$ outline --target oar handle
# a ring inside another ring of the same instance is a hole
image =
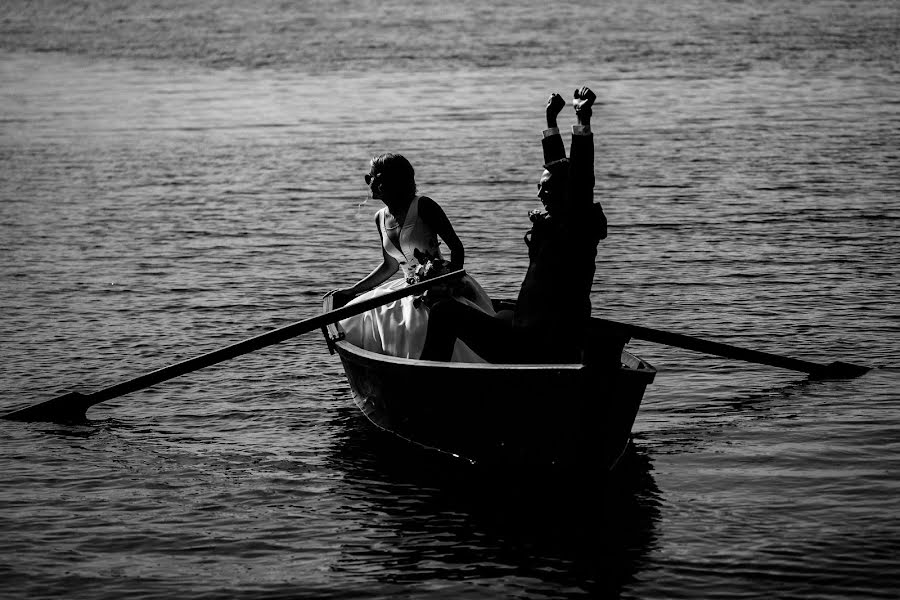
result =
[[[72,392],[45,402],[6,414],[2,418],[17,420],[61,420],[53,417],[63,415],[62,420],[72,421],[84,418],[84,411],[95,404],[158,384],[162,382],[286,340],[405,297],[424,292],[436,285],[462,277],[466,272],[461,269],[362,301],[339,308],[317,316],[290,324],[201,355],[182,361],[88,394]]]

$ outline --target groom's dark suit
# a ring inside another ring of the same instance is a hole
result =
[[[576,126],[572,138],[570,158],[566,160],[562,138],[556,129],[546,130],[542,141],[545,165],[552,175],[551,181],[561,177],[565,179],[565,197],[554,201],[551,215],[544,213],[532,213],[533,227],[526,236],[529,255],[529,266],[518,296],[514,321],[515,326],[534,327],[552,330],[557,344],[572,344],[578,348],[591,310],[590,298],[598,241],[606,237],[606,219],[600,205],[593,202],[594,173],[593,166],[594,151],[592,134]]]
[[[542,142],[546,169],[551,172],[551,180],[556,187],[551,214],[541,211],[531,212],[532,229],[525,236],[529,257],[529,266],[518,296],[512,322],[496,318],[452,300],[438,302],[431,309],[428,332],[422,359],[448,360],[457,337],[489,362],[555,363],[580,361],[591,310],[590,298],[598,241],[606,237],[606,219],[600,205],[593,202],[593,134],[576,125],[573,132],[570,159],[566,159],[563,141],[557,129],[546,130]]]

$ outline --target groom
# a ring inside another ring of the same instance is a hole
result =
[[[450,299],[442,300],[432,306],[422,360],[450,360],[456,338],[460,339],[487,361],[497,363],[564,363],[581,361],[591,310],[590,298],[598,242],[606,237],[606,219],[600,204],[594,202],[593,139],[589,121],[596,95],[588,87],[576,89],[573,101],[577,122],[573,127],[570,157],[566,158],[564,144],[557,125],[557,116],[567,103],[557,94],[551,94],[546,110],[548,129],[543,132],[544,170],[538,183],[538,195],[545,209],[530,212],[532,227],[525,237],[530,263],[511,318],[494,317]]]

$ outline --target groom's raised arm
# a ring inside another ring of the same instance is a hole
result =
[[[595,184],[593,135],[590,128],[591,108],[596,98],[595,94],[586,86],[575,91],[575,110],[578,123],[573,129],[569,176],[570,187],[568,199],[576,219],[582,220],[582,225],[587,225],[596,241],[607,238],[607,220],[600,203],[594,202],[593,188]]]
[[[594,153],[593,136],[590,125],[593,104],[597,96],[586,86],[575,91],[575,97],[574,101],[577,123],[573,128],[572,142],[570,154],[569,189],[569,201],[572,208],[585,209],[593,203],[593,189],[595,184],[594,167]]]
[[[560,111],[565,107],[566,102],[559,94],[553,93],[548,100],[546,109],[547,125],[547,129],[543,131],[542,145],[543,149],[544,164],[548,165],[566,159],[565,147],[557,125],[557,117]]]

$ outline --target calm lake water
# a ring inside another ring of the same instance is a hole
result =
[[[75,388],[91,390],[318,313],[322,294],[360,279],[379,262],[375,210],[361,177],[372,154],[397,150],[413,160],[420,190],[442,203],[467,248],[467,268],[494,297],[514,297],[527,264],[523,239],[540,169],[543,107],[549,93],[587,84],[596,90],[597,194],[610,220],[610,236],[600,247],[594,291],[594,314],[814,361],[842,360],[877,367],[857,380],[809,382],[802,375],[636,342],[629,347],[660,369],[634,425],[634,449],[611,482],[589,470],[567,478],[538,473],[486,473],[383,439],[353,407],[343,370],[316,333],[94,407],[82,427],[0,421],[0,575],[3,597],[490,598],[897,598],[900,584],[900,322],[896,266],[900,257],[900,7],[893,1],[614,2],[551,5],[541,2],[415,2],[57,1],[7,0],[0,7],[0,410],[6,412]]]

